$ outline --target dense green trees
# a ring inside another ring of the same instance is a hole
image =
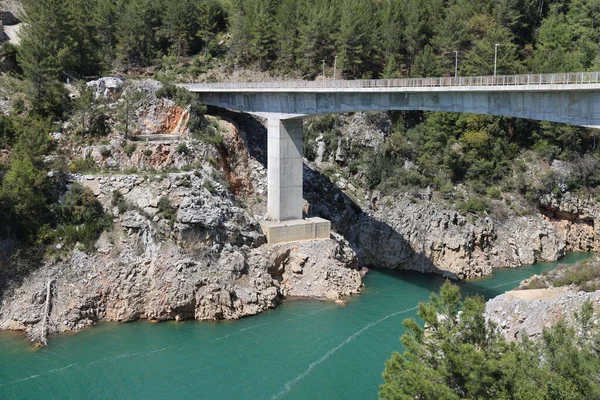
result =
[[[34,96],[39,104],[49,97],[48,83],[54,80],[95,76],[114,67],[129,68],[153,65],[162,55],[169,54],[178,57],[196,53],[208,46],[215,34],[224,28],[222,6],[215,0],[117,0],[98,0],[92,1],[70,0],[23,0],[26,23],[22,32],[22,42],[19,59],[25,75],[32,83]],[[50,114],[49,110],[41,109],[41,113]]]
[[[379,2],[368,0],[303,0],[295,2],[266,0],[252,0],[241,2],[226,2],[230,29],[233,34],[231,46],[233,57],[238,63],[254,63],[263,68],[281,67],[284,72],[300,68],[302,75],[319,76],[322,59],[332,69],[335,56],[345,78],[377,77],[394,75],[388,66],[395,64],[399,75],[413,76],[453,74],[454,51],[458,51],[460,56],[459,70],[463,75],[491,74],[493,70],[494,44],[498,43],[498,74],[509,74],[527,71],[548,72],[583,70],[593,68],[598,48],[598,30],[593,11],[598,7],[595,1],[585,0],[570,2],[541,2],[533,0],[513,0],[473,2],[465,0],[440,1],[398,0]],[[441,68],[423,69],[425,61],[437,57]],[[263,62],[266,54],[279,61],[271,64]],[[239,43],[252,38],[252,49]],[[268,22],[275,27],[264,27],[262,22]],[[259,31],[252,29],[260,20]]]
[[[32,121],[18,122],[14,119],[6,118],[16,133],[17,139],[8,140],[7,145],[14,144],[10,164],[4,176],[0,171],[0,201],[3,205],[3,211],[0,215],[0,224],[4,227],[11,227],[11,233],[24,240],[34,240],[37,232],[41,225],[48,222],[51,197],[47,172],[43,163],[43,157],[51,147],[47,134],[49,128],[47,123],[40,121]],[[5,231],[0,234],[9,233]]]
[[[250,66],[287,73],[299,71],[303,77],[313,78],[321,74],[323,60],[330,74],[337,57],[338,77],[352,78],[393,76],[453,75],[454,52],[459,51],[459,73],[464,75],[489,74],[493,71],[494,44],[498,43],[498,73],[575,71],[595,68],[599,64],[598,45],[600,37],[599,5],[597,0],[552,1],[522,0],[483,1],[453,0],[449,1],[393,0],[382,2],[371,0],[100,0],[89,1],[72,0],[23,0],[28,23],[23,32],[24,38],[20,59],[26,74],[32,81],[38,97],[44,97],[44,84],[50,77],[93,76],[116,67],[128,69],[156,64],[166,54],[180,61],[182,57],[199,54],[227,55],[228,66]],[[214,37],[223,33],[217,47]]]
[[[591,329],[594,313],[591,303],[585,303],[582,310],[577,315],[579,325],[577,330],[561,322],[550,328],[545,329],[541,338],[536,341],[525,340],[518,343],[509,343],[484,316],[485,302],[482,297],[468,297],[463,300],[457,286],[446,282],[438,295],[432,295],[430,303],[420,303],[418,314],[425,324],[425,329],[414,319],[404,320],[405,334],[400,338],[405,350],[403,354],[395,352],[387,362],[383,373],[384,383],[380,388],[379,398],[386,399],[595,399],[600,396],[600,360],[596,343],[600,335]]]

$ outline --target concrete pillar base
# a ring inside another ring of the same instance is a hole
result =
[[[329,239],[331,225],[330,221],[316,217],[303,219],[278,222],[268,221],[264,221],[260,223],[262,229],[267,238],[268,244],[276,244],[301,241],[320,239]]]

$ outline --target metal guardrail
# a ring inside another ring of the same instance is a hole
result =
[[[599,84],[600,72],[578,72],[576,73],[536,74],[483,76],[453,77],[415,78],[358,80],[332,80],[310,81],[284,81],[262,82],[225,83],[189,84],[181,85],[192,88],[203,89],[245,89],[316,88],[383,88],[406,87],[412,88],[427,87],[450,87],[473,86],[515,86],[538,85],[554,85]]]

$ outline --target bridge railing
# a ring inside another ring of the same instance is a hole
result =
[[[473,86],[509,86],[532,85],[554,85],[599,84],[600,72],[578,72],[576,73],[534,74],[512,75],[482,76],[448,77],[412,78],[392,79],[352,80],[291,81],[226,83],[188,84],[192,87],[206,89],[272,89],[292,88],[296,89],[303,88],[382,88],[405,87],[417,88],[426,87],[450,87]]]

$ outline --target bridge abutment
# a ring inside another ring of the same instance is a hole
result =
[[[303,213],[303,122],[302,118],[288,119],[268,118],[267,132],[268,162],[267,166],[268,184],[268,215],[274,221],[265,221],[261,225],[269,243],[274,244],[278,243],[317,239],[328,239],[330,234],[330,221],[319,218],[302,219]]]

